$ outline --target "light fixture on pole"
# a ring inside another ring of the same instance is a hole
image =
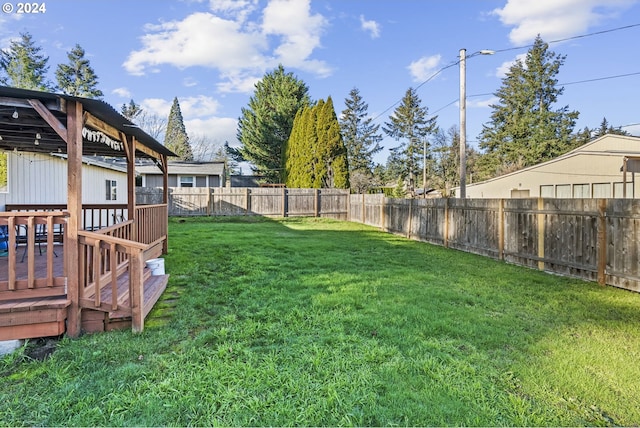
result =
[[[459,100],[460,112],[460,145],[459,149],[460,167],[460,198],[466,198],[466,49],[460,49],[460,96]],[[492,50],[480,50],[469,56],[469,58],[478,55],[491,55],[496,52]]]

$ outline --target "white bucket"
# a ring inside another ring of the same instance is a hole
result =
[[[164,260],[165,259],[159,258],[154,258],[156,259],[151,259],[146,262],[146,265],[151,271],[152,276],[165,275]]]

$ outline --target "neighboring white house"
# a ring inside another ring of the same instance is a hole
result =
[[[466,185],[467,198],[524,198],[533,197],[556,198],[623,198],[624,192],[623,182],[625,178],[622,168],[627,158],[626,191],[626,198],[640,198],[640,185],[636,185],[635,171],[640,173],[640,137],[624,136],[609,134],[598,138],[552,160],[485,181]],[[455,189],[458,195],[459,189]]]
[[[0,156],[6,156],[7,162],[7,178],[6,183],[0,183],[0,211],[3,211],[6,204],[67,204],[67,162],[63,156],[24,152],[0,151]],[[127,204],[127,178],[126,167],[87,157],[83,157],[82,200],[84,204]]]
[[[224,162],[191,162],[175,161],[168,163],[168,187],[223,187],[225,184],[225,166]],[[142,187],[163,187],[162,179],[163,180],[162,172],[156,165],[144,165],[140,166],[136,166],[136,171],[142,178]]]

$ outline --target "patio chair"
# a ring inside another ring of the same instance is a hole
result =
[[[4,256],[8,254],[9,243],[8,226],[0,226],[0,256]]]

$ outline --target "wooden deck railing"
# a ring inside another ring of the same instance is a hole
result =
[[[144,253],[148,245],[105,234],[86,231],[80,231],[78,237],[80,258],[79,263],[80,278],[79,297],[80,307],[109,312],[119,311],[131,316],[133,331],[139,332],[143,330],[144,322],[144,296],[143,281]],[[118,280],[122,278],[128,278],[127,283]],[[123,274],[128,271],[128,276]]]
[[[50,211],[45,213],[21,212],[0,212],[0,227],[4,227],[4,232],[7,238],[5,253],[0,262],[5,266],[0,273],[0,299],[9,296],[14,299],[27,297],[34,298],[64,295],[67,280],[67,276],[64,270],[65,263],[58,259],[54,265],[54,259],[58,257],[56,253],[56,247],[62,248],[66,239],[66,228],[68,213],[63,211]],[[46,268],[43,272],[36,270],[36,257],[46,253],[47,259]],[[61,250],[60,257],[64,257],[65,251]]]
[[[83,210],[81,222],[81,227],[86,230],[94,231],[100,229],[128,220],[127,204],[83,204]],[[7,204],[5,210],[9,212],[54,211],[63,211],[67,209],[66,204]]]
[[[167,204],[156,204],[154,205],[144,205],[136,207],[136,213],[135,217],[136,221],[137,241],[147,244],[152,244],[160,240],[166,239],[168,225]]]

